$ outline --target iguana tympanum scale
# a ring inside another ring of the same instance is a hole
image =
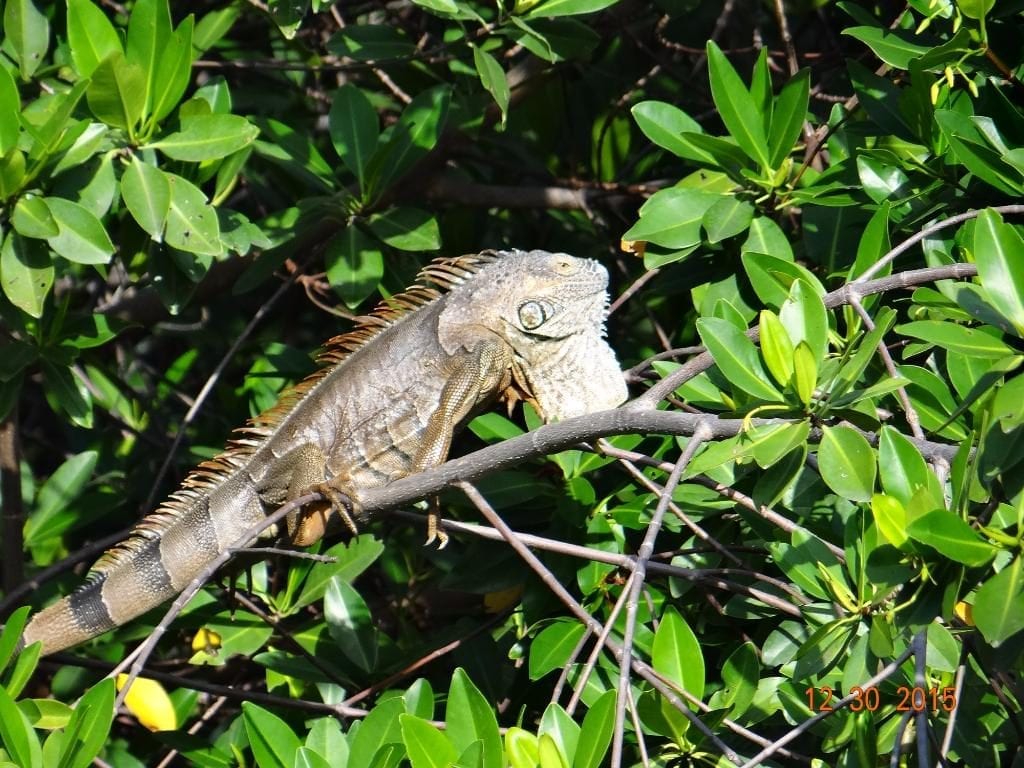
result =
[[[417,284],[361,319],[357,329],[329,341],[320,360],[325,366],[283,396],[275,407],[249,422],[221,455],[200,465],[158,510],[141,521],[126,540],[99,559],[84,586],[32,617],[22,636],[25,646],[40,640],[44,654],[67,648],[127,622],[175,596],[213,560],[280,504],[318,489],[333,502],[293,514],[277,535],[300,547],[322,537],[329,512],[355,530],[347,505],[358,515],[359,490],[382,486],[400,477],[438,465],[446,459],[453,434],[477,412],[499,400],[530,399],[547,421],[614,407],[626,398],[624,381],[612,350],[604,340],[608,275],[597,261],[541,251],[493,251],[434,262],[421,272]]]

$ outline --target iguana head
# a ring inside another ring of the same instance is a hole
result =
[[[458,348],[468,326],[498,334],[514,351],[517,367],[516,373],[546,420],[559,419],[614,407],[625,400],[627,392],[615,355],[603,337],[608,298],[608,273],[598,261],[536,250],[503,252],[452,292],[439,319],[439,335],[443,346],[451,353]]]

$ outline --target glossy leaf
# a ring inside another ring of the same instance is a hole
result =
[[[8,119],[0,120],[0,158],[16,146],[19,134],[18,121],[12,117],[21,113],[20,97],[13,78],[6,68],[0,66],[0,114],[12,116]]]
[[[364,92],[350,82],[338,89],[334,94],[328,119],[329,131],[334,148],[344,164],[355,176],[361,188],[365,186],[365,171],[370,158],[377,145],[379,132],[377,115]]]
[[[165,239],[167,244],[186,252],[203,255],[219,255],[223,249],[220,239],[220,226],[216,211],[206,203],[206,197],[200,189],[182,177],[169,173],[164,173],[170,186],[170,205],[167,216]]]
[[[192,44],[193,20],[189,15],[172,34],[164,46],[158,61],[156,73],[151,82],[152,94],[151,119],[157,121],[161,120],[171,113],[178,104],[188,85],[191,73],[193,48]]]
[[[454,745],[457,752],[462,753],[475,742],[480,741],[483,747],[481,764],[483,768],[502,768],[503,756],[497,722],[493,709],[469,678],[464,670],[460,668],[454,672],[449,693],[445,719],[448,735]]]
[[[810,86],[809,70],[804,69],[792,77],[783,88],[775,101],[769,134],[769,160],[771,168],[777,168],[793,150],[802,132],[808,106]]]
[[[294,756],[302,745],[293,731],[282,719],[265,709],[250,702],[242,702],[242,719],[253,755],[260,768],[293,768]]]
[[[241,150],[253,142],[258,134],[259,130],[242,116],[225,114],[210,114],[181,119],[181,129],[153,143],[149,147],[160,149],[162,153],[173,159],[189,162],[199,162],[220,158]]]
[[[573,650],[577,646],[585,631],[584,626],[578,622],[558,621],[543,629],[531,643],[529,665],[530,680],[537,680],[552,671],[563,667],[568,661]]]
[[[125,204],[140,227],[158,242],[162,241],[164,229],[171,206],[171,186],[167,176],[158,168],[142,161],[135,157],[125,170],[121,180],[121,194]]]
[[[115,684],[112,679],[104,679],[89,689],[76,704],[75,709],[64,731],[65,735],[61,751],[60,768],[88,768],[104,746],[114,715]]]
[[[645,136],[659,146],[682,158],[689,159],[702,159],[702,157],[694,157],[692,145],[682,139],[682,134],[688,132],[700,133],[702,130],[699,124],[680,109],[668,103],[657,101],[644,101],[632,107],[631,112],[638,126]]]
[[[707,242],[712,243],[717,243],[746,231],[752,220],[754,213],[754,207],[750,203],[740,200],[733,196],[727,196],[721,198],[712,204],[704,213],[702,219],[702,224],[707,234]]]
[[[27,79],[33,75],[40,66],[49,47],[50,30],[47,18],[31,0],[9,0],[4,9],[3,21],[5,39],[15,55],[23,79]]]
[[[592,13],[601,10],[614,4],[617,0],[543,0],[527,14],[527,18],[567,16]]]
[[[910,522],[907,531],[908,536],[915,540],[932,547],[948,558],[969,566],[981,566],[993,558],[997,551],[994,546],[984,541],[970,526],[954,513],[944,509],[935,509]]]
[[[404,713],[399,716],[403,741],[413,768],[446,768],[454,762],[458,756],[455,748],[445,733],[426,720]]]
[[[838,496],[855,501],[867,501],[872,498],[877,467],[874,451],[866,439],[853,428],[846,426],[829,427],[825,425],[822,429],[822,437],[818,453],[819,469],[823,480]]]
[[[683,618],[673,607],[668,607],[665,612],[655,634],[652,649],[652,666],[658,674],[699,699],[703,699],[706,681],[705,665],[701,648],[696,636]]]
[[[43,768],[41,747],[34,730],[9,693],[0,685],[0,740],[9,756],[14,758],[20,768]]]
[[[720,370],[734,386],[755,398],[771,402],[782,401],[781,393],[770,383],[755,346],[745,335],[728,321],[716,318],[702,318],[697,321],[698,333]]]
[[[771,164],[763,117],[743,82],[722,51],[712,40],[707,43],[708,66],[713,97],[720,116],[727,129],[743,151],[764,168],[770,168]]]
[[[29,315],[36,318],[42,317],[46,299],[53,285],[55,272],[49,251],[42,243],[24,238],[16,232],[10,232],[0,247],[0,285],[4,294],[11,303]]]
[[[503,126],[506,120],[510,99],[510,91],[504,70],[495,57],[478,46],[473,46],[473,54],[474,66],[477,71],[481,84],[491,94],[501,113]]]
[[[776,314],[768,310],[761,310],[759,322],[761,352],[768,370],[779,385],[783,387],[788,386],[793,374],[793,357],[794,347],[784,327]]]
[[[681,249],[701,243],[701,226],[705,212],[721,198],[700,191],[680,188],[673,188],[656,192],[640,209],[638,222],[622,236],[624,240],[645,241],[668,248]]]
[[[1011,563],[981,585],[975,596],[972,614],[975,623],[987,642],[997,647],[1024,628],[1024,565],[1019,555]]]
[[[440,232],[437,221],[429,212],[418,208],[396,207],[371,217],[367,223],[372,232],[379,238],[392,247],[405,251],[420,252],[436,250],[441,247]]]
[[[606,691],[591,705],[583,719],[573,763],[573,768],[597,768],[602,765],[612,738],[614,722],[615,702],[615,691]]]
[[[139,65],[128,61],[120,51],[116,51],[98,64],[93,73],[86,92],[86,96],[90,109],[98,119],[112,126],[133,131],[145,108],[146,75]]]
[[[973,251],[982,285],[996,309],[1011,323],[1019,335],[1024,335],[1024,271],[1020,267],[1021,255],[1024,251],[1024,240],[1015,228],[1004,222],[999,214],[989,209],[980,213],[974,227]]]
[[[376,287],[384,273],[383,255],[379,245],[355,226],[349,226],[329,241],[326,246],[325,260],[328,280],[348,306],[355,307],[364,301]]]
[[[71,55],[79,75],[84,78],[90,77],[100,63],[109,56],[122,50],[120,38],[104,12],[89,0],[68,0],[67,9],[68,41],[70,45]]]
[[[106,264],[114,253],[114,246],[100,220],[91,212],[80,204],[58,197],[47,197],[45,201],[54,220],[59,228],[59,233],[47,240],[51,248],[58,254],[71,261],[84,264]]]

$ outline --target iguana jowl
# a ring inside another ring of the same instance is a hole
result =
[[[242,428],[223,454],[200,465],[158,510],[141,521],[126,540],[100,558],[83,587],[32,617],[23,634],[24,645],[41,640],[43,653],[54,653],[121,625],[177,595],[210,562],[279,504],[317,489],[335,502],[291,516],[281,535],[297,546],[309,546],[323,535],[327,510],[336,514],[355,530],[341,497],[358,502],[359,492],[444,462],[454,433],[474,414],[501,399],[530,398],[547,421],[614,407],[626,398],[625,384],[613,352],[604,340],[608,275],[598,262],[557,253],[516,250],[437,260],[422,271],[418,283],[363,319],[355,330],[331,340],[320,359],[325,366],[283,396],[277,405]]]

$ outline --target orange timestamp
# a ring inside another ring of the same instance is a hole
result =
[[[884,704],[895,703],[895,711],[904,712],[940,711],[951,712],[957,708],[957,695],[955,687],[929,688],[918,686],[900,686],[896,689],[894,701],[883,701],[883,695],[877,687],[866,687],[853,686],[847,696],[852,697],[846,707],[853,712],[867,711],[872,712],[876,711]],[[809,707],[812,711],[821,712],[833,711],[841,698],[831,686],[812,686],[805,690]]]

